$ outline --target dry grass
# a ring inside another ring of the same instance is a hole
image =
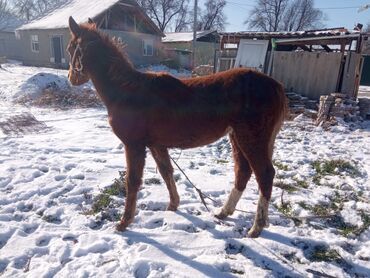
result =
[[[94,90],[86,88],[82,90],[72,89],[68,91],[59,91],[52,88],[47,88],[39,96],[35,98],[27,97],[20,98],[17,102],[18,104],[36,106],[36,107],[47,108],[65,109],[84,108],[101,107],[103,106],[102,102],[99,98]]]

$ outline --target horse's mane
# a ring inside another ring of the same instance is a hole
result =
[[[83,31],[88,34],[88,37],[91,37],[94,41],[96,40],[101,42],[103,47],[109,54],[108,61],[113,65],[118,62],[121,66],[123,65],[133,70],[133,65],[129,59],[127,52],[125,50],[126,44],[115,37],[111,38],[109,35],[97,29],[94,25],[88,24],[81,24],[80,26]]]

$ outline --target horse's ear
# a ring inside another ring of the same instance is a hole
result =
[[[93,28],[96,28],[96,23],[90,18],[88,18],[88,24],[92,25]]]
[[[81,33],[81,29],[74,19],[73,19],[71,15],[69,18],[69,26],[70,30],[74,36],[79,37]]]

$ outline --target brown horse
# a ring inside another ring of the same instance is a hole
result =
[[[283,121],[286,104],[284,91],[281,85],[266,75],[246,69],[235,69],[205,77],[180,80],[164,73],[142,73],[135,70],[120,47],[98,30],[92,20],[87,24],[78,25],[71,16],[69,25],[72,35],[68,48],[71,59],[69,71],[69,80],[74,85],[80,85],[91,79],[100,97],[107,108],[110,124],[115,134],[124,143],[127,166],[126,186],[127,194],[124,214],[116,229],[122,231],[133,221],[136,205],[137,193],[141,184],[147,146],[150,150],[168,189],[170,198],[168,209],[175,211],[179,204],[179,197],[173,177],[173,170],[167,148],[192,148],[208,144],[229,133],[232,146],[235,168],[235,185],[222,209],[217,217],[224,218],[232,214],[253,171],[258,182],[260,194],[255,221],[248,235],[256,238],[268,221],[268,204],[270,199],[275,171],[272,162],[272,157],[274,141]]]

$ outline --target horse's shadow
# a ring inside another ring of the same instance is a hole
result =
[[[253,263],[257,267],[261,267],[270,270],[274,276],[293,277],[302,277],[309,274],[312,269],[306,269],[307,273],[303,273],[292,267],[291,267],[281,260],[269,257],[261,253],[261,249],[263,249],[263,245],[258,244],[258,239],[251,241],[251,239],[244,240],[244,236],[240,234],[240,238],[232,238],[238,236],[238,232],[220,231],[213,227],[204,223],[208,221],[203,220],[198,217],[182,211],[177,211],[176,214],[183,217],[189,221],[199,230],[206,230],[213,235],[214,238],[224,240],[225,242],[225,254],[241,254]],[[233,274],[224,272],[212,265],[195,261],[190,258],[151,238],[146,234],[133,231],[126,231],[123,235],[130,239],[134,243],[145,243],[151,245],[176,261],[180,261],[185,264],[201,273],[207,277],[235,277]],[[289,237],[269,231],[265,229],[262,233],[260,237],[286,245],[293,248],[298,248],[302,250],[305,257],[310,260],[309,252],[313,247],[325,245],[325,242],[303,238]],[[336,262],[342,265],[344,271],[350,274],[354,272],[366,273],[370,273],[370,269],[352,262],[348,263],[342,257],[341,262]],[[252,217],[244,222],[248,225],[252,223]],[[265,247],[264,253],[269,250]],[[234,221],[236,226],[238,221]]]
[[[130,239],[130,243],[144,243],[152,246],[156,248],[162,252],[169,257],[177,261],[181,262],[198,271],[204,275],[210,277],[234,277],[233,275],[226,273],[220,273],[221,271],[214,266],[208,264],[195,261],[188,257],[181,254],[169,247],[164,245],[161,243],[149,237],[143,233],[132,231],[126,231],[123,235]]]

